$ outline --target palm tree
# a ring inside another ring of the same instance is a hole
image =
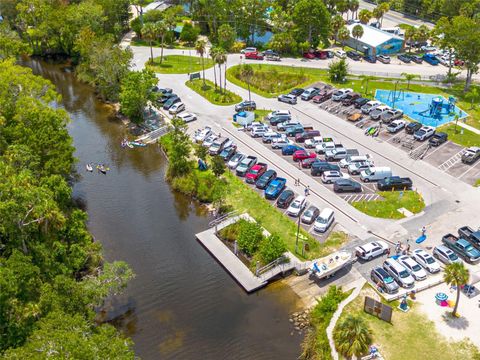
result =
[[[381,21],[381,28],[383,25],[383,18],[386,13],[390,10],[390,4],[388,2],[384,2],[377,6],[380,8],[381,12],[380,23]]]
[[[361,9],[358,15],[358,17],[359,19],[362,24],[368,24],[368,23],[371,19],[373,15],[372,14],[369,10],[365,9]]]
[[[212,49],[211,47],[209,54],[214,64],[216,63],[216,58],[218,53],[218,49],[220,48],[214,47]],[[217,86],[216,71],[215,66],[213,66],[214,74],[214,78],[215,88],[216,90]]]
[[[363,318],[358,315],[355,316],[350,314],[346,316],[344,320],[337,325],[334,331],[333,336],[337,350],[345,357],[350,358],[354,356],[358,357],[368,352],[369,347],[372,342],[371,331]]]
[[[151,53],[150,60],[153,65],[153,47],[152,42],[157,39],[158,33],[157,29],[154,23],[149,22],[143,26],[141,31],[142,33],[142,37],[149,42],[150,50]]]
[[[350,32],[347,27],[344,26],[338,30],[337,35],[338,40],[341,41],[342,45],[342,49],[345,45],[345,41],[347,41],[350,37]]]
[[[355,16],[359,8],[359,0],[350,0],[349,3],[349,8],[352,13],[352,17],[353,19],[357,16]]]
[[[380,21],[380,17],[381,19],[383,15],[383,11],[381,7],[379,5],[372,10],[372,16],[378,21],[376,22]]]
[[[355,44],[355,49],[358,50],[357,47],[358,43],[358,39],[362,37],[364,33],[364,30],[362,26],[358,24],[354,26],[352,30],[352,35],[357,41]]]
[[[219,70],[219,78],[220,88],[220,92],[222,92],[222,71],[221,66],[225,63],[227,58],[226,53],[226,52],[223,48],[219,48],[218,51],[216,58],[216,62],[218,66]]]
[[[456,300],[454,308],[452,312],[453,316],[457,316],[457,311],[459,302],[461,287],[467,283],[469,279],[469,269],[465,268],[463,262],[461,263],[453,263],[445,266],[444,273],[444,280],[448,285],[452,285],[456,286],[457,290]]]
[[[335,39],[338,32],[340,28],[341,28],[345,25],[345,21],[341,15],[337,14],[333,16],[331,20],[331,25],[332,39]]]
[[[415,79],[417,78],[419,79],[421,78],[420,75],[416,74],[405,73],[401,73],[401,76],[403,76],[407,82],[407,90],[409,90],[410,82]]]
[[[203,74],[203,85],[204,89],[206,87],[205,76],[205,70],[204,57],[206,50],[207,44],[206,40],[202,39],[200,39],[196,41],[195,46],[196,51],[201,57],[202,68]]]
[[[469,92],[465,94],[465,98],[471,102],[470,110],[474,109],[474,103],[477,102],[480,95],[477,87],[472,87]]]
[[[404,30],[405,30],[404,36],[405,42],[409,44],[409,52],[411,52],[412,44],[416,36],[417,29],[415,27],[411,26],[407,26]]]
[[[361,82],[362,86],[365,86],[365,95],[368,95],[368,89],[369,81],[373,80],[376,78],[373,76],[366,75],[362,75],[359,77],[363,80]]]
[[[248,64],[244,64],[243,66],[242,64],[240,71],[240,75],[242,79],[246,79],[248,88],[249,97],[249,101],[251,101],[250,81],[250,80],[254,73],[252,66]]]
[[[165,22],[161,21],[159,21],[155,23],[155,24],[157,35],[160,39],[161,51],[160,60],[160,64],[162,64],[163,60],[164,44],[164,40],[166,35],[168,31],[168,27]]]
[[[348,0],[340,0],[336,2],[336,10],[343,16],[344,13],[347,13],[347,17],[348,17],[348,13],[349,7]]]

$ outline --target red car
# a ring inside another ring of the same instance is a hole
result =
[[[454,66],[464,66],[464,61],[459,59],[455,59],[454,62]]]
[[[305,52],[303,55],[304,58],[309,59],[314,59],[315,57],[314,53],[309,52]]]
[[[245,177],[246,177],[246,182],[252,184],[256,182],[265,172],[269,166],[265,163],[258,163],[252,167],[247,173]]]
[[[264,55],[262,53],[256,52],[249,52],[251,53],[246,53],[245,56],[246,59],[258,60],[262,60],[264,59]]]
[[[310,153],[305,150],[298,150],[294,152],[293,157],[293,161],[297,162],[300,161],[310,158],[316,158],[316,154],[313,152]]]
[[[302,168],[311,168],[313,163],[319,160],[316,158],[308,158],[303,160],[302,159],[301,164]]]
[[[318,50],[314,52],[315,57],[316,57],[320,59],[326,59],[328,58],[328,54],[327,51],[322,51]]]

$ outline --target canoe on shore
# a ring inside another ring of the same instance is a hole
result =
[[[352,258],[352,254],[348,252],[344,251],[338,251],[327,256],[319,259],[313,260],[309,267],[309,271],[311,274],[319,279],[327,278],[334,275],[340,269],[349,264]]]

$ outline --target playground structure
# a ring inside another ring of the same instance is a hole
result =
[[[438,97],[432,98],[431,102],[428,109],[418,113],[423,116],[428,116],[434,118],[439,118],[443,115],[447,115],[455,111],[455,106],[456,100],[453,96],[449,96],[448,103],[444,103],[444,97]]]

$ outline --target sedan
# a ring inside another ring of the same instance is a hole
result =
[[[178,102],[174,104],[169,108],[169,113],[173,115],[176,114],[180,113],[181,111],[185,110],[185,106],[184,103],[180,102]]]
[[[297,97],[291,94],[281,94],[283,95],[279,95],[277,99],[278,99],[278,101],[291,104],[296,104],[297,102]]]
[[[303,196],[297,196],[295,199],[288,208],[286,213],[291,216],[294,217],[298,217],[303,210],[306,206],[306,198]]]
[[[346,57],[347,56],[345,51],[341,50],[335,50],[334,53],[334,55],[342,59],[345,59]]]
[[[236,153],[229,161],[228,164],[227,164],[230,169],[234,170],[246,156],[246,155],[240,153]]]
[[[440,271],[440,266],[436,260],[429,254],[424,250],[422,249],[417,249],[413,251],[413,256],[414,260],[431,273],[435,273]]]
[[[304,91],[304,89],[300,88],[296,88],[292,90],[291,90],[289,94],[290,95],[296,96],[297,97],[302,95]]]
[[[366,56],[362,57],[368,62],[372,63],[376,63],[376,57],[372,56]]]
[[[361,55],[358,52],[350,50],[351,51],[347,51],[346,55],[350,58],[355,61],[359,61],[361,59]]]
[[[288,208],[291,202],[294,200],[295,196],[294,192],[291,190],[284,190],[280,195],[277,201],[277,207],[282,208]]]
[[[312,224],[320,214],[320,210],[316,207],[312,205],[313,206],[309,206],[304,212],[301,217],[301,222],[307,224]]]
[[[314,152],[310,152],[310,153],[305,150],[298,150],[293,153],[293,161],[297,162],[300,161],[310,158],[312,159],[316,159],[316,155]]]
[[[256,187],[259,189],[265,189],[270,183],[272,181],[277,177],[277,174],[275,170],[269,169],[262,175],[260,177],[257,181],[256,183]]]
[[[398,262],[406,268],[408,272],[412,275],[415,280],[419,281],[424,280],[427,278],[427,274],[425,270],[414,260],[409,256],[407,255],[403,255],[398,258]]]
[[[406,123],[406,121],[402,120],[393,120],[387,127],[387,131],[391,133],[395,133],[401,130],[405,127]]]
[[[334,191],[339,193],[342,192],[361,192],[362,190],[362,186],[357,182],[353,180],[349,179],[345,179],[341,178],[343,179],[339,179],[334,182],[334,188],[333,186]]]
[[[379,61],[385,64],[389,64],[391,62],[391,58],[387,55],[378,55],[377,58]]]
[[[398,59],[401,61],[405,63],[410,63],[412,60],[410,56],[405,54],[400,54],[399,56],[398,54]]]
[[[177,115],[178,118],[182,120],[186,123],[197,120],[197,116],[195,114],[191,113],[185,113]]]
[[[307,169],[311,168],[313,163],[320,161],[316,158],[306,158],[301,161],[301,164],[302,168],[307,168]]]
[[[421,56],[417,55],[413,55],[412,57],[411,55],[411,60],[414,62],[418,64],[422,64],[423,62],[423,60]]]

